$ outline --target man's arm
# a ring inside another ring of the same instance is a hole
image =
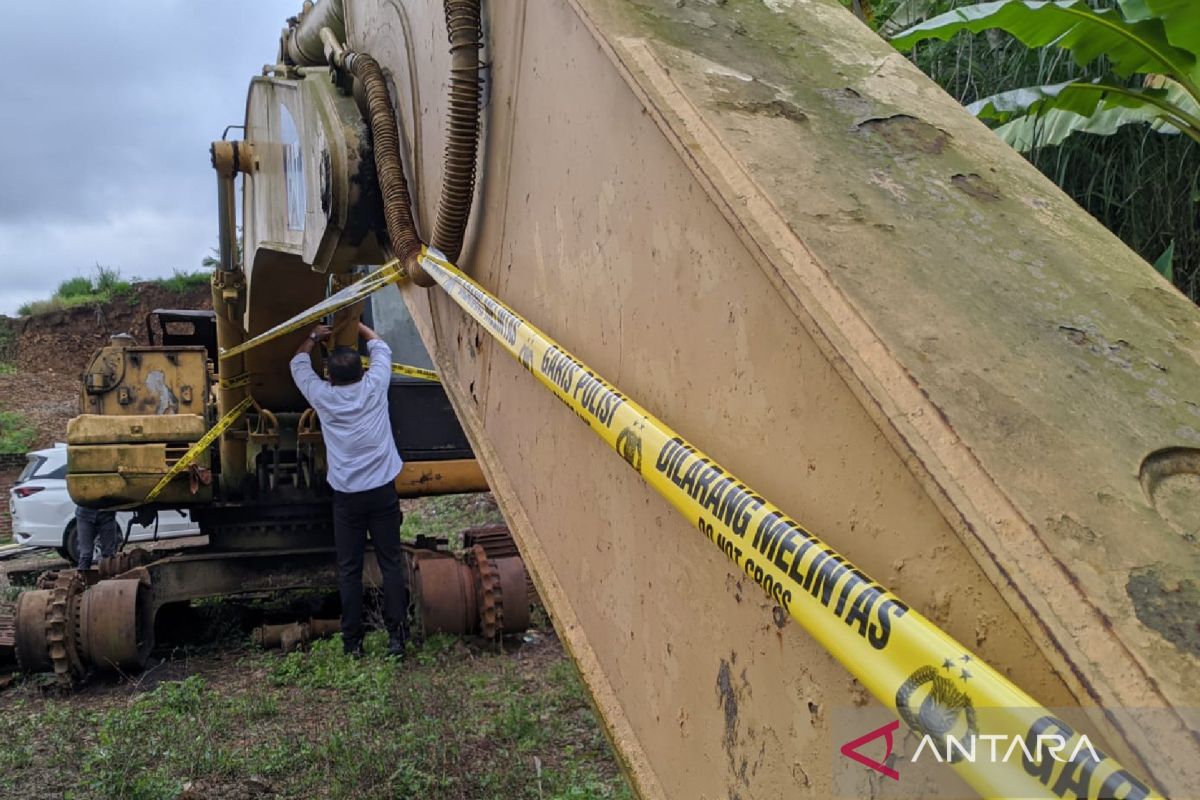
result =
[[[390,383],[391,367],[391,353],[390,348],[384,340],[374,331],[360,321],[359,326],[359,333],[366,342],[370,357],[370,365],[364,379],[374,391],[386,392]]]
[[[308,401],[310,405],[314,405],[314,398],[320,385],[324,383],[312,368],[311,359],[311,353],[318,343],[328,338],[331,333],[330,327],[323,325],[317,325],[303,341],[299,346],[289,365],[293,379],[297,387]]]

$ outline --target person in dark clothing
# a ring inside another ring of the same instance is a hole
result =
[[[92,509],[77,506],[75,511],[76,537],[78,551],[77,566],[80,570],[90,569],[93,563],[94,553],[98,540],[102,559],[115,554],[120,541],[120,534],[116,519],[116,511]]]
[[[339,347],[328,358],[329,382],[322,380],[314,371],[310,360],[313,347],[330,336],[330,328],[318,324],[297,350],[289,366],[298,388],[319,416],[327,455],[327,480],[334,491],[333,518],[342,611],[341,625],[345,652],[362,655],[362,576],[364,552],[369,531],[383,577],[385,621],[389,632],[388,654],[402,656],[408,635],[408,590],[399,536],[402,517],[394,482],[403,465],[395,445],[389,420],[387,395],[391,372],[391,350],[367,325],[358,324],[370,355],[370,367],[364,371],[357,350]]]

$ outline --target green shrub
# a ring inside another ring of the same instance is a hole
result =
[[[103,305],[115,299],[135,297],[135,287],[133,283],[121,278],[119,269],[96,264],[93,276],[77,276],[61,282],[53,296],[46,300],[29,302],[17,309],[20,316],[34,316],[81,306]]]
[[[79,276],[60,282],[55,296],[63,298],[69,298],[90,295],[94,293],[93,283],[91,279],[85,276]]]
[[[183,294],[195,289],[208,286],[212,275],[206,271],[189,272],[176,269],[171,277],[156,280],[155,283],[169,290],[179,294]]]
[[[0,411],[0,454],[23,454],[29,450],[36,436],[35,432],[24,417],[16,412]]]

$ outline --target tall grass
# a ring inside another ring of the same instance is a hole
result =
[[[47,300],[28,303],[18,308],[18,315],[29,316],[80,306],[104,304],[118,298],[129,298],[135,293],[132,282],[122,279],[119,269],[97,264],[92,275],[77,276],[61,282],[52,297]]]
[[[1125,127],[1111,137],[1077,133],[1058,146],[1040,149],[1028,154],[1028,160],[1147,261],[1154,263],[1174,241],[1174,282],[1191,300],[1200,302],[1200,146],[1186,137],[1160,134],[1143,125]],[[977,35],[961,34],[948,42],[930,41],[917,46],[910,55],[915,64],[963,104],[1009,89],[1060,82],[1076,78],[1110,77],[1108,61],[1101,59],[1081,69],[1065,51],[1053,47],[1031,50],[1003,32],[993,31]],[[930,4],[918,0],[880,0],[871,4],[875,13],[873,25],[889,33],[888,18],[900,19],[907,10]],[[932,4],[932,14],[971,4],[973,0],[940,0]],[[1116,0],[1091,0],[1093,8],[1113,8]]]
[[[61,282],[54,293],[49,299],[25,304],[18,309],[18,315],[32,316],[75,307],[101,305],[124,299],[135,305],[137,301],[135,285],[137,280],[124,280],[119,269],[96,264],[93,274],[73,277]],[[191,272],[176,269],[171,277],[148,281],[180,295],[209,284],[210,274],[205,271]]]

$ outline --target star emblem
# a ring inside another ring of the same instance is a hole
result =
[[[971,661],[971,657],[969,654],[965,654],[959,659],[965,663],[966,663]]]
[[[967,669],[963,668],[961,674],[961,679],[965,682],[971,678],[972,676],[970,672]]]
[[[943,669],[949,671],[954,666],[954,662],[950,659],[946,658],[943,663]]]

